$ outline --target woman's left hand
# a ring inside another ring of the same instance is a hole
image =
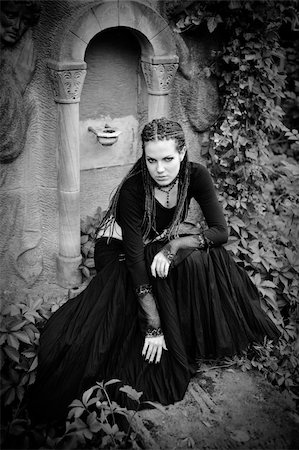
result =
[[[162,334],[161,336],[153,337],[145,337],[144,345],[143,347],[142,354],[148,362],[152,362],[159,363],[161,359],[163,349],[167,350],[164,337]]]
[[[170,266],[170,262],[166,256],[164,255],[162,251],[158,252],[153,259],[151,266],[151,272],[154,277],[158,276],[161,278],[166,278],[168,274]]]

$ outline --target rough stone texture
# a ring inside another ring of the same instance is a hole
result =
[[[0,165],[0,177],[1,183],[0,202],[1,206],[0,223],[1,228],[0,241],[0,255],[1,273],[0,290],[14,285],[16,281],[23,286],[32,286],[38,279],[42,271],[43,265],[41,247],[41,219],[38,198],[36,190],[36,168],[33,150],[38,148],[40,143],[39,134],[39,124],[34,95],[29,89],[23,99],[29,125],[26,131],[25,144],[21,155],[11,163]]]
[[[2,54],[0,69],[0,87],[1,91],[0,102],[0,121],[1,125],[0,132],[1,149],[0,154],[0,163],[9,163],[15,160],[20,155],[23,150],[24,146],[27,123],[26,119],[24,103],[13,68],[11,66],[10,61],[5,60]]]
[[[176,34],[177,51],[180,59],[180,63],[178,73],[178,79],[180,86],[179,99],[188,120],[195,132],[204,132],[213,124],[219,112],[218,95],[215,78],[206,76],[204,70],[209,64],[212,52],[216,50],[216,44],[214,39],[209,36],[189,33],[189,35],[181,34]]]

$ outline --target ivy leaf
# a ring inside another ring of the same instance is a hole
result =
[[[17,350],[19,349],[19,345],[20,345],[19,341],[16,336],[13,335],[15,334],[9,333],[11,334],[7,334],[7,341],[8,345],[16,349]]]
[[[78,399],[76,399],[68,406],[71,407],[83,407],[83,403]]]
[[[9,433],[15,436],[18,436],[25,432],[27,428],[28,424],[26,420],[22,419],[16,419],[12,421],[9,427]]]
[[[15,362],[19,363],[20,354],[19,353],[16,349],[10,346],[5,346],[4,349],[4,351],[10,359],[11,359]]]
[[[275,288],[277,287],[276,284],[275,284],[272,282],[268,280],[264,280],[266,281],[261,282],[260,286],[264,287]]]
[[[16,392],[14,388],[11,388],[7,393],[5,399],[5,405],[7,406],[14,402],[16,396]]]
[[[27,344],[31,344],[30,338],[29,337],[27,333],[23,331],[18,331],[20,332],[15,332],[14,335],[18,339],[22,342]]]
[[[121,382],[121,380],[117,379],[112,379],[104,383],[104,385],[105,387],[109,385]]]
[[[294,266],[299,264],[299,263],[298,259],[296,262],[296,256],[295,252],[294,252],[288,248],[286,248],[285,251],[285,253],[289,262],[291,266]]]
[[[85,408],[83,407],[75,407],[77,408],[73,408],[69,411],[68,416],[68,418],[74,417],[76,419],[80,418],[83,413],[85,410]]]
[[[95,397],[91,399],[86,403],[86,407],[88,407],[96,403],[98,404],[99,402],[98,397]]]
[[[102,424],[97,420],[97,416],[95,411],[94,410],[87,418],[87,423],[91,432],[94,433],[95,433],[99,432],[102,428]]]
[[[19,313],[20,315],[20,309],[19,305],[17,305],[13,303],[10,303],[5,305],[1,312],[2,315],[5,316],[9,315],[10,316],[17,316]]]
[[[89,239],[89,236],[87,235],[81,235],[81,245],[87,243]]]
[[[84,266],[83,266],[81,270],[82,270],[83,275],[87,278],[90,278],[90,272],[88,268]]]
[[[86,406],[87,403],[94,390],[94,387],[91,387],[91,388],[84,392],[82,397],[82,401],[85,406]]]
[[[87,258],[84,263],[84,265],[88,268],[93,268],[95,267],[95,263],[93,258]]]
[[[31,365],[28,371],[31,372],[37,368],[38,362],[38,357],[36,356]]]
[[[28,321],[26,320],[24,320],[19,323],[10,328],[10,331],[18,331],[22,328],[24,328],[22,327],[28,323]]]
[[[129,398],[138,402],[139,402],[140,397],[142,396],[143,392],[138,392],[130,386],[126,385],[122,387],[119,390],[125,393]]]
[[[207,21],[207,26],[210,33],[214,33],[213,32],[217,27],[218,22],[216,18],[217,17],[209,17]]]

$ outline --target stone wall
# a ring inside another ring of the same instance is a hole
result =
[[[23,100],[28,122],[22,154],[14,160],[0,166],[1,186],[0,198],[1,202],[0,268],[1,274],[0,289],[59,290],[57,280],[57,258],[59,243],[59,213],[57,179],[61,162],[58,157],[60,117],[58,106],[55,102],[47,61],[56,57],[59,52],[60,44],[73,22],[92,6],[100,5],[100,1],[43,0],[40,21],[33,29],[32,40],[36,57],[35,74],[27,87]],[[97,98],[92,95],[96,88],[97,96],[103,97],[102,82],[110,74],[102,70],[97,89],[97,66],[101,63],[92,59],[92,41],[86,53],[92,71],[88,75],[88,68],[79,109],[80,113],[81,153],[81,178],[80,189],[81,217],[94,212],[96,206],[106,207],[111,189],[118,183],[127,171],[140,150],[136,132],[146,121],[147,98],[144,78],[137,60],[139,46],[134,33],[121,32],[129,47],[122,55],[127,57],[118,70],[122,71],[122,79],[113,70],[113,57],[108,62],[109,51],[105,53],[105,46],[100,50],[106,58],[105,65],[111,64],[112,72],[106,86],[119,82],[119,96],[116,89],[111,91],[111,103],[107,92],[104,109],[96,110]],[[181,122],[186,133],[190,159],[201,161],[200,151],[202,140],[217,112],[217,91],[213,82],[205,78],[202,70],[216,42],[206,31],[200,35],[173,35],[180,62],[169,97],[169,116]],[[86,132],[87,121],[108,120],[116,126],[125,127],[134,133],[133,146],[127,142],[131,137],[125,133],[119,139],[119,147],[114,148],[109,157],[99,156],[93,136]],[[168,21],[167,11],[163,2],[155,1],[144,3],[150,4]],[[117,60],[117,37],[111,44]],[[107,37],[111,36],[114,28],[108,30]]]

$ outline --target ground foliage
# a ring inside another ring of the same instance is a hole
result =
[[[98,448],[143,448],[143,439],[138,432],[136,418],[138,411],[145,403],[151,407],[163,410],[161,405],[151,402],[140,402],[141,393],[131,387],[122,384],[120,380],[99,381],[82,395],[82,399],[75,399],[70,405],[70,410],[65,423],[41,424],[37,425],[32,423],[26,407],[26,393],[35,380],[37,364],[37,355],[40,333],[47,319],[66,301],[67,297],[34,297],[30,294],[17,304],[14,296],[9,293],[4,293],[2,300],[0,336],[1,348],[1,448],[13,449],[72,448],[85,448],[89,449]],[[107,387],[117,383],[119,390],[131,400],[132,409],[122,407],[110,398]]]

